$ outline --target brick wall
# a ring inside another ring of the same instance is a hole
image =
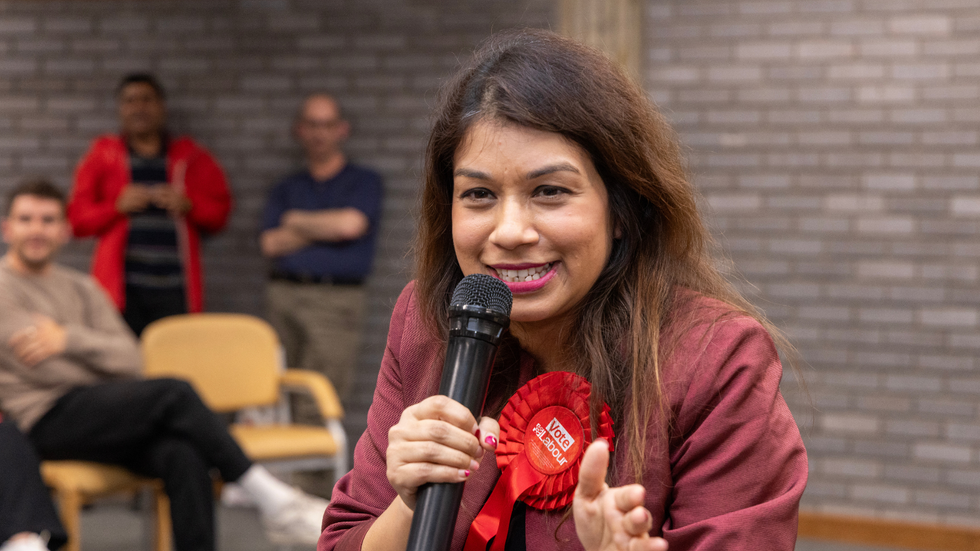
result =
[[[377,168],[384,175],[386,196],[375,271],[370,281],[370,317],[358,375],[357,394],[349,405],[348,428],[359,436],[382,356],[390,311],[410,272],[408,249],[414,230],[412,210],[434,92],[456,63],[492,30],[515,26],[547,26],[552,13],[551,0],[313,0],[109,1],[91,2],[25,0],[0,4],[0,193],[27,175],[46,175],[67,189],[74,166],[95,135],[116,130],[114,87],[124,72],[146,69],[157,73],[168,90],[171,127],[177,132],[192,134],[215,154],[228,173],[237,205],[226,231],[206,242],[204,249],[209,310],[262,314],[265,264],[257,249],[258,222],[266,191],[277,179],[298,165],[300,153],[290,137],[290,122],[303,95],[324,89],[337,95],[354,130],[347,148],[352,160]],[[87,270],[91,241],[72,244],[62,260]]]
[[[646,83],[678,128],[716,232],[746,282],[744,288],[791,337],[803,354],[813,408],[789,381],[786,394],[804,430],[813,469],[804,508],[973,525],[980,523],[980,376],[977,372],[980,234],[980,107],[980,8],[974,0],[759,0],[652,0],[647,3]],[[67,188],[74,165],[93,136],[116,128],[112,90],[122,72],[152,69],[169,88],[172,127],[194,135],[217,155],[229,174],[238,205],[227,230],[204,246],[210,309],[261,314],[264,265],[256,246],[258,216],[266,189],[300,160],[288,132],[293,111],[304,94],[324,88],[337,94],[355,128],[348,149],[353,160],[378,168],[385,177],[386,197],[376,269],[371,281],[371,314],[349,426],[359,434],[383,349],[388,313],[410,270],[407,249],[414,224],[411,213],[434,89],[455,63],[493,28],[549,25],[552,1],[403,0],[154,2],[21,0],[0,4],[0,193],[26,175],[46,174]],[[86,269],[90,242],[71,244],[64,260]]]
[[[980,526],[980,324],[980,151],[980,5],[974,0],[652,0],[647,3],[646,85],[674,123],[689,151],[690,165],[718,239],[745,280],[744,289],[791,338],[803,355],[812,408],[790,380],[783,387],[805,434],[812,474],[802,507],[811,510]]]

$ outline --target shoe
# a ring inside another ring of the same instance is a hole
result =
[[[243,487],[236,483],[225,483],[222,488],[221,495],[221,502],[225,507],[236,508],[253,508],[257,506],[256,502],[252,497]]]
[[[46,539],[35,533],[30,533],[20,537],[15,537],[8,540],[0,546],[0,551],[48,551],[47,543]]]
[[[294,498],[287,504],[274,513],[262,516],[262,521],[267,536],[270,542],[277,545],[310,545],[315,546],[321,533],[321,526],[324,512],[328,505],[328,501],[294,489]]]

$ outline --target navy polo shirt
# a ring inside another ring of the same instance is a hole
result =
[[[341,242],[318,242],[290,254],[274,259],[274,267],[277,271],[291,275],[359,279],[366,278],[371,268],[381,212],[382,184],[380,175],[373,171],[359,166],[348,164],[342,171],[328,181],[318,182],[306,170],[287,177],[273,188],[268,197],[263,216],[263,231],[280,226],[280,219],[288,209],[312,210],[310,211],[353,207],[364,213],[370,222],[368,232],[359,239]]]

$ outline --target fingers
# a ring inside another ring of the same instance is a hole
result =
[[[441,421],[423,420],[417,423],[393,427],[389,432],[390,447],[395,447],[400,460],[407,463],[418,462],[425,462],[453,466],[464,469],[471,468],[476,455],[480,452],[475,435]]]
[[[630,536],[638,536],[648,534],[652,527],[652,516],[644,507],[639,506],[634,508],[623,516],[623,531]]]
[[[37,332],[37,328],[34,326],[28,326],[17,331],[12,335],[8,341],[8,345],[15,350],[19,346],[21,346],[27,342],[35,336]]]
[[[436,394],[409,408],[418,419],[439,419],[474,434],[478,426],[475,419],[468,408],[446,396]]]
[[[64,329],[52,319],[43,315],[37,314],[33,316],[36,324],[21,329],[14,333],[8,341],[10,348],[21,362],[31,367],[53,355],[59,354],[64,350],[65,334]]]
[[[609,461],[609,452],[608,443],[603,439],[598,439],[587,448],[580,467],[578,484],[576,490],[576,497],[590,501],[596,499],[602,491],[606,488],[605,479]]]
[[[495,419],[488,417],[482,417],[479,423],[479,429],[478,436],[480,445],[483,450],[493,453],[498,445],[500,428],[498,423]]]
[[[634,509],[643,505],[643,500],[645,496],[645,490],[641,485],[635,484],[619,487],[612,489],[614,503],[617,510],[623,513],[627,513]]]
[[[52,354],[47,349],[45,341],[36,338],[35,334],[29,333],[21,336],[19,339],[16,334],[11,340],[11,348],[18,359],[27,366],[32,367]],[[15,343],[13,339],[17,339]]]
[[[466,480],[479,466],[476,459],[484,453],[476,434],[479,428],[474,418],[467,408],[445,396],[433,396],[404,410],[398,423],[389,429],[389,441],[386,453],[388,480],[410,508],[414,506],[414,493],[421,484],[433,482],[460,482]],[[500,430],[488,424],[488,429]]]

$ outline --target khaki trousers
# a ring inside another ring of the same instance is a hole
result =
[[[292,367],[315,370],[327,376],[335,387],[342,402],[347,402],[353,387],[353,377],[358,363],[365,308],[365,288],[361,286],[340,286],[271,280],[267,288],[267,304],[269,321],[277,331],[285,349],[288,367]]]

